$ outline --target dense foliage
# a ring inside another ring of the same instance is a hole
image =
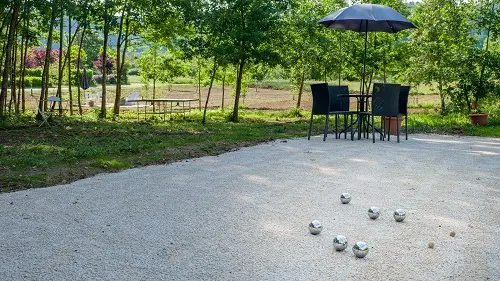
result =
[[[72,86],[79,85],[82,67],[93,68],[98,75],[95,80],[102,85],[101,118],[106,118],[106,85],[111,81],[115,84],[114,116],[120,113],[121,88],[129,68],[136,69],[148,85],[150,81],[171,81],[175,76],[190,75],[198,80],[198,96],[203,85],[212,84],[216,79],[233,85],[234,106],[231,120],[238,121],[239,98],[244,97],[249,83],[277,77],[289,79],[299,107],[306,80],[323,80],[338,84],[343,80],[360,80],[363,69],[363,45],[364,35],[349,31],[328,29],[316,24],[319,19],[349,4],[344,0],[92,0],[64,1],[60,0],[11,0],[0,3],[0,118],[25,112],[25,87],[41,87],[40,100],[46,99],[49,86],[57,86],[57,96],[63,96],[62,85],[69,86],[69,93],[64,92],[65,97],[79,106],[81,113],[80,92],[72,93]],[[435,86],[440,98],[442,114],[453,112],[467,112],[477,108],[477,104],[497,104],[500,96],[500,0],[426,0],[408,3],[401,0],[377,0],[372,3],[390,6],[412,20],[418,28],[393,34],[368,33],[367,72],[367,88],[375,81],[406,83],[415,86],[423,84]],[[36,74],[28,72],[31,67],[39,70]]]

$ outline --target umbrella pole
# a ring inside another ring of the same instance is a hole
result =
[[[366,21],[365,39],[364,46],[364,66],[363,70],[362,85],[361,95],[365,94],[364,93],[365,84],[366,66],[366,59],[367,41],[367,24],[368,22]]]
[[[365,111],[365,104],[366,102],[364,98],[365,81],[366,69],[366,53],[367,45],[368,21],[365,21],[365,33],[364,52],[364,56],[363,63],[364,61],[363,74],[362,81],[361,85],[362,85],[360,102],[361,101],[360,107],[360,111],[363,112]],[[360,121],[360,130],[364,130],[363,126],[365,123],[363,116]],[[360,137],[361,132],[358,132],[358,140]]]
[[[338,79],[338,84],[340,87],[341,83],[341,74],[342,66],[342,62],[339,58],[339,62]],[[342,33],[340,33],[339,40],[339,55],[341,58],[342,54]]]

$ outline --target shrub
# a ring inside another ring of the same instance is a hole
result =
[[[34,77],[26,76],[25,79],[25,87],[28,88],[32,87],[36,88],[40,88],[42,84],[42,78],[40,77]]]
[[[108,75],[107,76],[107,83],[112,84],[116,84],[116,75],[114,74],[110,74]],[[94,75],[93,74],[92,79],[96,84],[102,84],[103,77],[101,76],[103,75]]]
[[[26,68],[25,75],[25,76],[38,77],[42,77],[43,69],[43,67],[38,67],[34,68]]]
[[[136,68],[132,68],[134,69],[129,70],[127,74],[129,75],[138,76],[139,74],[139,70]]]
[[[35,68],[43,66],[44,64],[46,53],[46,49],[42,48],[32,48],[28,53],[26,59],[26,67],[29,68]],[[50,62],[51,64],[55,63],[59,54],[59,50],[54,50],[52,49],[50,53]]]

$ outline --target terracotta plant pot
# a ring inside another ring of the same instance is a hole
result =
[[[94,107],[94,101],[93,100],[89,100],[88,103],[89,107]]]
[[[487,124],[488,118],[488,114],[486,113],[481,113],[477,114],[470,114],[470,118],[471,122],[473,125],[486,126]]]
[[[397,117],[393,117],[389,118],[390,117],[385,117],[385,125],[384,123],[385,128],[385,132],[387,135],[389,128],[389,119],[390,121],[390,134],[393,135],[397,135]],[[401,126],[403,119],[402,117],[399,117],[399,121],[400,133],[401,135]]]

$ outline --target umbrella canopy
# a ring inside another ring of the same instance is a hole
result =
[[[84,66],[83,70],[80,86],[83,90],[85,90],[89,88],[89,85],[87,77],[86,69]]]
[[[391,8],[386,6],[374,4],[356,4],[351,6],[338,10],[320,20],[318,23],[322,24],[329,28],[334,28],[350,30],[358,32],[382,32],[395,33],[402,30],[411,28],[415,28],[417,27],[398,12]]]
[[[391,8],[386,6],[375,4],[356,4],[354,5],[340,9],[318,21],[318,23],[330,28],[344,29],[359,32],[365,32],[364,53],[364,62],[363,75],[361,87],[361,94],[364,94],[364,88],[366,72],[366,52],[367,32],[380,32],[395,33],[402,30],[411,28],[415,28],[417,27],[398,12]]]

